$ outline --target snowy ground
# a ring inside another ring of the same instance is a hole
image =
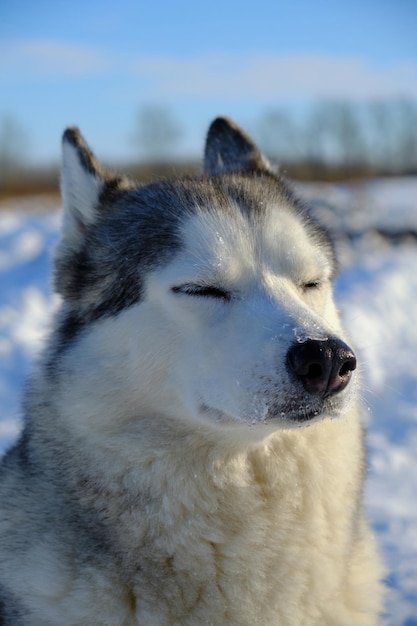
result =
[[[389,570],[388,614],[383,626],[417,626],[417,278],[417,178],[377,180],[355,185],[300,185],[302,195],[315,199],[315,211],[329,224],[337,238],[342,267],[336,288],[337,299],[362,363],[364,383],[364,419],[368,428],[370,473],[366,493],[369,515],[378,535]],[[27,373],[40,346],[54,302],[50,288],[50,251],[58,237],[59,215],[56,211],[23,210],[10,206],[0,212],[0,453],[16,438],[19,430],[19,400]]]

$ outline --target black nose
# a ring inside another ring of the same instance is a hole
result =
[[[351,348],[340,340],[335,338],[330,338],[323,341],[310,339],[302,343],[294,343],[287,353],[287,368],[303,385],[306,391],[312,394],[326,397],[341,391],[347,386],[351,377],[351,372],[356,369],[356,358]]]

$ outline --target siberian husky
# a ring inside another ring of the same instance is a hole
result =
[[[356,357],[349,346],[331,295],[336,262],[330,239],[246,134],[227,118],[217,118],[208,131],[202,176],[140,185],[103,170],[76,128],[67,129],[63,138],[62,194],[64,210],[62,236],[55,257],[55,286],[62,300],[47,347],[29,384],[24,401],[25,426],[18,444],[4,457],[0,487],[0,619],[2,626],[313,626],[376,625],[381,608],[381,570],[373,537],[363,513],[362,488],[365,469],[362,428],[358,411]]]

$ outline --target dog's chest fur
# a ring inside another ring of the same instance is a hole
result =
[[[356,557],[352,552],[353,537],[360,533],[361,522],[354,510],[349,519],[340,515],[346,501],[357,501],[358,468],[353,468],[344,481],[340,482],[340,467],[347,463],[358,434],[350,422],[340,421],[285,434],[249,449],[231,452],[230,446],[194,435],[171,443],[162,454],[151,449],[141,451],[139,464],[117,477],[118,459],[107,457],[99,471],[112,477],[113,485],[90,498],[95,510],[89,513],[100,519],[112,548],[114,566],[107,584],[107,601],[113,583],[112,606],[121,605],[118,614],[126,616],[123,624],[233,624],[246,625],[293,624],[295,615],[311,624],[334,624],[335,608],[340,617],[347,611],[344,596],[346,563]],[[347,456],[341,454],[338,444],[343,437]],[[333,605],[328,615],[327,604]],[[97,580],[102,585],[102,573]]]

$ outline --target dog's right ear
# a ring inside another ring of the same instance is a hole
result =
[[[61,193],[64,212],[62,230],[63,239],[72,246],[78,247],[88,226],[96,221],[100,194],[103,188],[105,180],[105,172],[94,156],[78,129],[74,127],[66,128],[63,136],[62,145]]]

